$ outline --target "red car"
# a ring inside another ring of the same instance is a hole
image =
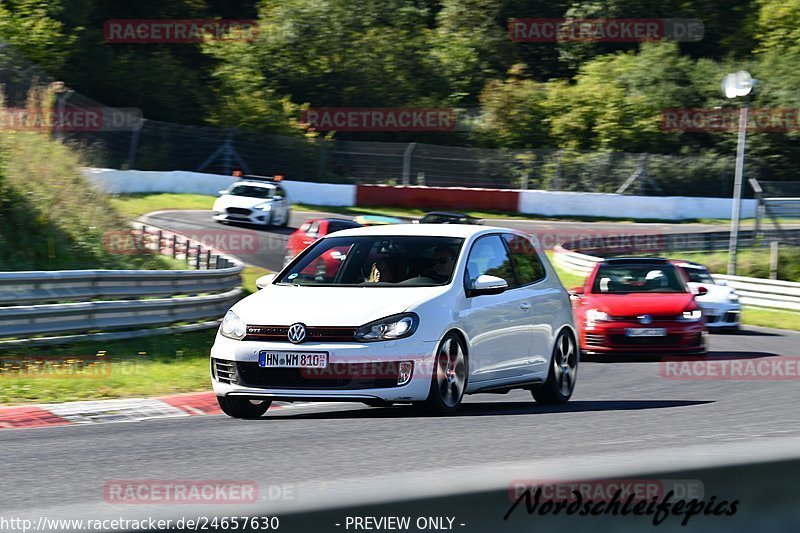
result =
[[[345,229],[360,227],[362,225],[351,220],[335,218],[326,218],[322,219],[313,219],[304,223],[294,232],[290,235],[287,245],[284,262],[285,267],[292,259],[320,237]],[[340,263],[339,259],[331,257],[325,257],[325,263],[330,263],[329,267],[337,269]]]
[[[588,354],[656,352],[660,354],[706,354],[705,318],[684,276],[677,267],[665,259],[649,258],[612,258],[597,264],[583,287],[571,289],[575,321],[579,332],[581,351]],[[698,287],[697,295],[705,294],[704,287]]]

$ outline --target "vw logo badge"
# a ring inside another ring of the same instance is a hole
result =
[[[306,336],[306,326],[301,323],[295,323],[289,327],[288,332],[288,340],[291,342],[296,344],[301,343],[305,340]]]
[[[637,318],[639,318],[640,323],[646,325],[652,323],[653,319],[651,315],[646,314],[641,316]]]

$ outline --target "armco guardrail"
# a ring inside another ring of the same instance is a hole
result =
[[[714,279],[725,283],[736,290],[740,297],[740,301],[745,305],[750,305],[759,307],[800,310],[800,283],[748,277],[721,275],[713,275]]]
[[[0,333],[0,344],[18,345],[27,341],[38,343],[59,342],[65,334],[87,338],[114,331],[114,338],[141,336],[149,331],[162,333],[170,330],[161,326],[199,322],[205,327],[212,327],[242,295],[240,274],[243,268],[241,262],[205,244],[177,234],[138,224],[130,235],[137,249],[155,251],[185,260],[199,270],[97,270],[0,272]]]
[[[12,337],[24,335],[83,332],[92,330],[103,331],[146,327],[179,322],[187,322],[223,316],[226,310],[241,297],[242,290],[237,288],[223,293],[199,296],[137,300],[106,301],[7,307],[0,308],[0,337]]]
[[[713,275],[716,280],[723,281],[738,292],[742,305],[768,308],[800,310],[800,283],[739,276]],[[584,249],[580,240],[555,246],[553,250],[553,261],[561,268],[576,275],[588,275],[597,263],[602,261],[603,257],[588,254],[601,253],[605,256],[611,256],[635,253],[640,254],[645,252],[645,248],[639,249],[629,244],[605,246],[600,249],[596,248]],[[650,235],[650,248],[655,243],[660,246],[657,252],[651,249],[645,253],[661,253],[678,251],[702,251],[728,248],[728,232],[711,232],[664,235]],[[800,234],[797,229],[780,233],[783,241],[798,239]],[[744,238],[752,241],[756,238],[754,232],[744,232]],[[769,235],[764,238],[769,241]]]
[[[224,269],[204,270],[166,271],[91,270],[55,271],[0,272],[0,305],[54,302],[73,300],[92,300],[102,298],[119,298],[169,296],[226,291],[240,286],[240,267],[229,267]]]

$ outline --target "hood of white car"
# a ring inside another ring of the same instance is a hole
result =
[[[700,286],[705,287],[708,291],[706,295],[696,297],[696,301],[700,303],[730,303],[729,294],[733,289],[729,287],[725,286],[708,283],[698,283],[690,282],[689,285],[693,290]]]
[[[286,326],[300,321],[308,326],[330,326],[353,327],[360,326],[368,322],[407,310],[411,307],[426,301],[447,291],[448,286],[425,287],[326,287],[270,285],[237,303],[232,309],[246,324]]]
[[[270,199],[241,196],[227,195],[223,195],[216,200],[214,204],[214,211],[222,211],[230,207],[252,208],[257,205],[272,201]]]

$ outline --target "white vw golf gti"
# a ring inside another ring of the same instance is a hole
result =
[[[214,390],[223,411],[233,417],[249,418],[262,416],[273,401],[355,401],[373,405],[414,402],[440,414],[457,410],[465,394],[528,389],[539,403],[566,403],[574,390],[579,357],[569,297],[547,259],[524,233],[502,228],[466,225],[411,224],[359,228],[341,231],[320,239],[300,254],[277,275],[258,279],[261,290],[235,304],[224,318],[211,351],[211,371]]]

